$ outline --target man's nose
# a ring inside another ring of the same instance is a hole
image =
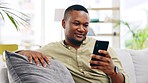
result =
[[[78,30],[84,32],[85,31],[85,27],[82,25],[81,24]]]

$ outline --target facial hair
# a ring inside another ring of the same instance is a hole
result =
[[[86,38],[86,36],[82,41],[78,41],[72,38],[67,38],[71,43],[75,45],[80,46]]]

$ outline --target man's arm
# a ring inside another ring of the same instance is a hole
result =
[[[111,78],[112,82],[113,83],[125,83],[125,79],[124,75],[120,72],[119,73],[115,73],[111,75],[107,75]]]
[[[115,71],[116,69],[115,70],[116,67],[113,63],[113,62],[110,55],[107,51],[103,50],[99,50],[99,53],[104,54],[105,54],[105,57],[97,55],[92,54],[94,55],[91,57],[97,59],[95,61],[93,60],[90,61],[91,64],[94,64],[98,66],[91,66],[91,68],[101,70],[102,71],[110,77],[108,78],[111,78],[112,83],[124,83],[124,79],[125,79],[121,72],[117,72]]]

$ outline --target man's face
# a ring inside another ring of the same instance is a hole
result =
[[[76,10],[72,11],[68,14],[68,18],[65,20],[63,20],[62,24],[65,31],[65,37],[68,42],[80,44],[85,40],[86,36],[88,31],[89,19],[88,13],[87,13],[83,11],[74,11]]]

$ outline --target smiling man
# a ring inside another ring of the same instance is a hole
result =
[[[89,14],[86,8],[81,5],[72,5],[65,10],[64,16],[62,21],[62,25],[65,33],[65,39],[58,42],[49,43],[36,51],[26,50],[20,51],[19,53],[24,55],[28,57],[31,63],[33,58],[38,66],[39,62],[41,62],[42,63],[44,67],[46,67],[45,62],[49,63],[49,58],[48,60],[47,56],[53,57],[52,58],[60,61],[68,68],[72,75],[75,82],[78,83],[129,83],[128,78],[125,73],[122,67],[121,63],[117,57],[116,53],[115,52],[112,48],[109,48],[108,51],[102,50],[98,50],[98,52],[103,54],[106,56],[105,57],[92,54],[94,46],[96,40],[92,38],[86,36],[88,32],[89,20]],[[98,66],[90,66],[90,64],[94,64]],[[96,59],[95,61],[90,59],[92,58],[92,57]]]
[[[74,11],[69,8],[65,11],[64,19],[62,21],[62,25],[64,29],[65,35],[65,41],[64,39],[65,44],[72,46],[76,48],[80,48],[79,47],[83,42],[86,38],[87,32],[88,32],[89,18],[88,12],[87,10],[83,11]]]

